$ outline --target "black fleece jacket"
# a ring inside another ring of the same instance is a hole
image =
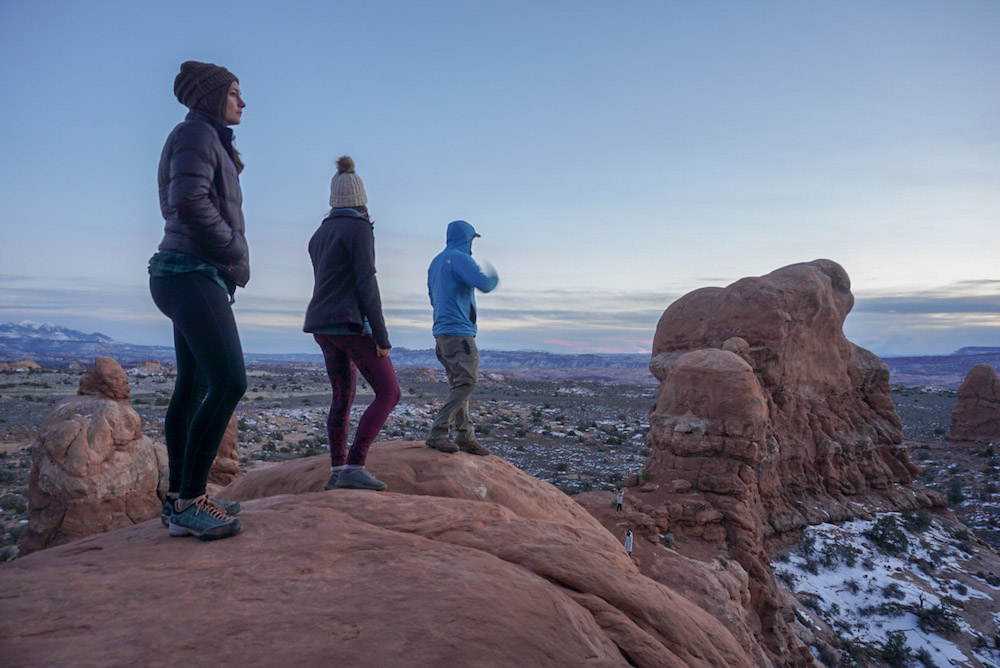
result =
[[[367,319],[377,345],[385,350],[391,348],[383,317],[379,290],[376,278],[373,226],[366,218],[353,212],[341,209],[333,211],[322,223],[311,239],[308,248],[314,271],[314,291],[306,313],[304,331],[309,332],[332,325],[345,324],[360,334],[363,330],[363,321]]]

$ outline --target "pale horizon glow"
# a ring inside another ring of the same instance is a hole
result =
[[[136,344],[171,345],[171,326],[149,299],[146,265],[163,233],[156,192],[156,166],[164,138],[186,112],[171,94],[179,63],[190,58],[222,64],[238,75],[247,105],[235,139],[247,166],[241,178],[253,277],[234,305],[247,352],[315,352],[319,348],[300,328],[313,283],[305,245],[326,210],[329,182],[338,155],[353,155],[375,220],[378,273],[392,345],[420,349],[432,348],[426,266],[443,247],[447,222],[465,218],[484,235],[474,243],[475,256],[496,266],[502,280],[497,292],[478,296],[481,349],[648,353],[659,316],[673,300],[694,289],[764,274],[789,264],[829,257],[850,274],[857,305],[844,326],[849,339],[881,355],[937,354],[1000,342],[1000,184],[1000,4],[983,0],[720,3],[575,1],[482,3],[435,1],[155,3],[39,1],[30,3],[0,2],[0,83],[5,93],[0,140],[0,322],[50,322]]]

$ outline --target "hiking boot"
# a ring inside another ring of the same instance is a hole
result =
[[[458,446],[446,438],[430,438],[425,441],[425,443],[428,447],[442,452],[449,453],[459,452]]]
[[[484,456],[490,455],[491,451],[484,447],[472,438],[471,440],[456,440],[457,447],[462,451],[475,455]]]
[[[233,501],[226,501],[209,496],[209,500],[222,508],[228,515],[233,516],[238,515],[241,509],[239,502]],[[169,524],[170,517],[173,512],[173,501],[168,497],[164,499],[161,515],[161,524],[166,528]]]
[[[168,526],[170,535],[176,537],[192,535],[202,540],[214,540],[228,537],[240,532],[242,528],[241,520],[230,516],[219,506],[212,502],[207,495],[203,495],[182,511],[173,510],[170,517]]]
[[[342,489],[359,489],[380,491],[386,489],[387,485],[383,482],[378,480],[364,468],[357,468],[350,471],[342,471],[339,475],[336,482],[336,487]]]

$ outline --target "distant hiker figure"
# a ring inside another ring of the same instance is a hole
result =
[[[616,497],[616,511],[618,512],[622,511],[625,489],[621,488],[617,490]]]
[[[177,370],[176,382],[163,424],[169,467],[169,486],[160,519],[172,536],[194,535],[203,540],[224,538],[240,532],[239,505],[206,496],[208,474],[234,409],[246,391],[247,381],[240,339],[231,306],[236,288],[246,286],[250,275],[239,175],[244,167],[228,126],[240,124],[244,106],[237,77],[226,69],[206,62],[184,61],[174,81],[174,96],[190,110],[169,135],[161,152],[158,175],[160,209],[165,222],[164,235],[156,254],[149,260],[150,292],[157,307],[172,321]]]
[[[327,424],[331,461],[331,474],[324,489],[345,488],[383,490],[387,487],[364,468],[369,448],[400,398],[397,378],[389,356],[391,347],[384,321],[376,276],[373,226],[367,208],[367,195],[352,159],[344,155],[337,162],[338,171],[331,181],[330,211],[310,240],[308,248],[314,271],[314,291],[306,313],[304,331],[311,333],[321,348],[332,389],[332,398]],[[375,397],[360,419],[350,452],[347,447],[351,408],[354,401],[359,370],[375,392]]]
[[[632,553],[633,543],[633,535],[630,529],[625,532],[624,541],[624,546],[625,550],[630,557]]]
[[[446,248],[433,259],[428,271],[428,289],[433,310],[433,332],[436,342],[436,355],[446,371],[450,389],[444,404],[435,418],[425,443],[428,447],[444,452],[456,452],[460,450],[477,455],[489,455],[490,451],[477,442],[469,414],[469,399],[478,382],[479,356],[475,338],[477,331],[477,317],[474,291],[490,292],[498,285],[498,275],[491,269],[484,271],[472,257],[471,243],[480,236],[468,222],[458,220],[448,224]],[[455,441],[451,441],[451,429],[454,424],[456,434]]]

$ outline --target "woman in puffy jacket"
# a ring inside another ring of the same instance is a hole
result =
[[[364,468],[368,450],[401,395],[389,354],[391,347],[383,318],[380,295],[376,277],[373,227],[367,208],[367,195],[350,156],[338,159],[338,173],[331,179],[330,211],[310,240],[308,248],[314,271],[314,291],[306,313],[304,330],[313,334],[323,353],[333,395],[327,425],[331,458],[331,474],[325,489],[342,488],[382,490],[387,487]],[[347,446],[350,416],[359,370],[375,392],[375,398],[362,415],[349,452]]]
[[[236,288],[245,286],[249,278],[249,255],[245,237],[239,174],[244,167],[228,126],[240,124],[244,106],[238,79],[224,67],[189,60],[182,64],[174,83],[175,96],[190,111],[168,136],[160,158],[158,174],[160,206],[165,222],[165,235],[149,265],[151,294],[158,308],[172,321],[177,368],[174,391],[166,413],[164,429],[169,462],[169,489],[161,518],[172,536],[194,535],[205,541],[234,535],[242,529],[238,504],[207,497],[207,478],[224,433],[247,384],[241,344],[231,306]]]

